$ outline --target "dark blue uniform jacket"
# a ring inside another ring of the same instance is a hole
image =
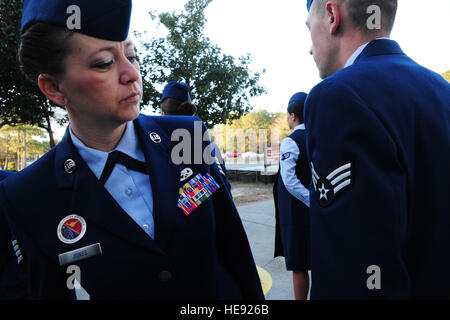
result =
[[[4,171],[0,171],[0,181],[4,180],[6,178],[10,175],[10,172]]]
[[[307,100],[305,113],[308,155],[313,174],[311,189],[312,277],[312,299],[450,299],[450,196],[450,134],[449,130],[450,106],[450,84],[439,75],[424,68],[405,55],[396,42],[389,40],[377,40],[371,42],[352,65],[327,78],[312,90]]]
[[[0,187],[0,203],[13,235],[20,245],[23,259],[19,267],[27,276],[28,295],[34,299],[75,299],[75,292],[68,288],[68,266],[60,266],[58,255],[94,244],[100,243],[103,254],[72,263],[80,268],[80,285],[89,294],[91,299],[193,299],[264,299],[261,285],[243,226],[216,165],[209,165],[202,161],[198,164],[176,165],[171,160],[171,150],[177,142],[171,142],[172,131],[181,128],[186,129],[194,136],[194,117],[149,117],[141,115],[135,122],[140,144],[146,157],[153,194],[155,230],[155,240],[151,239],[120,207],[96,178],[74,147],[68,133],[60,144],[31,166],[19,173]],[[221,187],[187,217],[178,206],[181,171],[186,168],[193,169],[193,175],[210,173]],[[57,228],[62,219],[72,214],[80,216],[86,221],[86,233],[80,241],[73,244],[65,244],[58,239]],[[71,174],[65,171],[64,165],[68,159],[72,159],[76,165]],[[150,139],[151,133],[156,133],[162,139],[159,144]],[[198,142],[202,152],[207,143]],[[192,153],[197,147],[192,143]]]
[[[21,272],[17,263],[17,259],[16,252],[12,244],[13,238],[4,215],[0,211],[0,300],[8,300],[27,299],[28,297],[25,278],[27,276],[22,272]],[[12,175],[11,172],[4,171],[0,171],[0,182]]]

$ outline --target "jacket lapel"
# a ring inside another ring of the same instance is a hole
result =
[[[97,227],[106,230],[122,239],[156,252],[163,254],[156,244],[134,221],[120,206],[98,180],[78,153],[73,144],[67,131],[64,139],[58,144],[56,152],[55,165],[57,183],[60,188],[68,189],[72,190],[70,202],[70,212],[81,216],[85,219],[88,226],[88,233],[90,229],[88,225],[93,224]],[[70,170],[66,170],[70,161],[74,166]]]
[[[153,196],[153,215],[155,223],[155,240],[163,249],[167,249],[170,245],[175,228],[186,224],[184,217],[178,207],[179,192],[181,184],[180,182],[181,168],[172,162],[170,154],[173,144],[165,132],[155,121],[148,117],[140,117],[135,122],[138,138],[143,151],[146,158]]]

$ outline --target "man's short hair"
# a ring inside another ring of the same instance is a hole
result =
[[[368,8],[375,5],[379,7],[381,12],[381,30],[388,34],[390,34],[393,28],[395,20],[398,4],[398,0],[335,0],[344,4],[347,10],[353,26],[357,28],[366,34],[371,34],[380,30],[374,29],[369,29],[367,23],[369,16],[370,18],[371,13],[367,13]],[[313,5],[316,8],[323,14],[325,11],[325,5],[330,0],[314,0]]]

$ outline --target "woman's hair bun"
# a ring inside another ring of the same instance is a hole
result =
[[[195,105],[188,101],[184,101],[186,102],[181,103],[179,107],[178,106],[177,114],[190,116],[195,114],[197,112],[197,108]]]

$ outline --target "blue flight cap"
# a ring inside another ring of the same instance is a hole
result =
[[[310,11],[312,4],[314,0],[307,0],[307,7],[308,13]]]
[[[189,87],[186,83],[182,82],[171,81],[165,86],[161,100],[161,104],[165,99],[170,98],[172,98],[178,100],[182,102],[188,101],[191,102],[191,99],[189,91]]]
[[[132,4],[131,0],[24,0],[21,28],[21,35],[25,32],[27,28],[33,24],[40,22],[51,24],[67,28],[69,30],[76,31],[92,37],[113,41],[123,41],[127,39],[129,30],[131,14]]]
[[[307,94],[303,92],[300,92],[293,95],[289,102],[288,107],[287,109],[290,114],[294,113],[295,114],[302,118],[304,105],[305,102],[307,97]]]

